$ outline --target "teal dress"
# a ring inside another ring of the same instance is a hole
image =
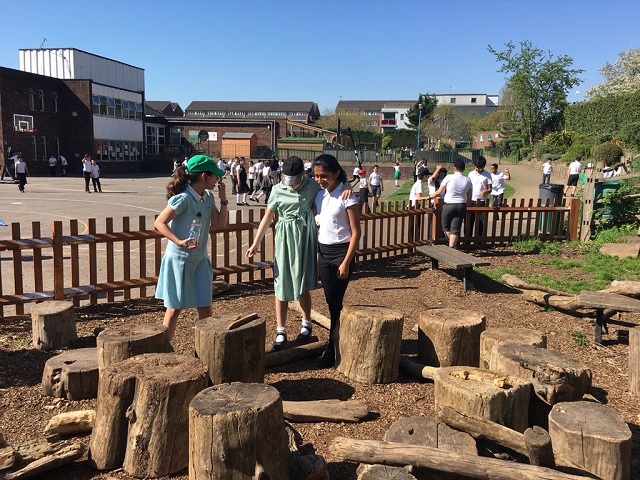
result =
[[[210,306],[212,302],[212,281],[213,277],[212,266],[208,253],[208,245],[211,216],[215,203],[212,193],[206,189],[201,201],[197,199],[187,190],[170,198],[167,203],[175,210],[177,216],[167,225],[181,239],[187,238],[192,221],[196,218],[201,218],[201,228],[198,249],[191,250],[181,247],[170,241],[167,242],[165,253],[162,259],[156,289],[155,297],[164,301],[164,307],[178,309]]]
[[[274,279],[275,296],[280,300],[285,301],[297,300],[303,293],[317,288],[317,229],[312,209],[315,197],[320,188],[319,184],[313,179],[305,177],[302,184],[295,190],[281,184],[274,185],[267,207],[278,214],[278,220],[275,226]]]

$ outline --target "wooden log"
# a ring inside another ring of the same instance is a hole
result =
[[[288,470],[289,480],[330,480],[325,459],[321,456],[313,453],[302,455],[298,448],[298,439],[300,435],[291,425],[286,424],[285,428],[288,436],[289,455],[288,460]]]
[[[32,329],[32,340],[34,348],[48,351],[69,348],[77,339],[77,333],[75,319],[75,310],[72,302],[66,301],[53,300],[34,304],[31,309]]]
[[[247,315],[228,315],[203,319],[197,322],[195,326],[195,346],[196,356],[206,364],[212,384],[228,383],[236,381],[250,383],[260,383],[264,382],[265,366],[265,354],[266,322],[255,314]]]
[[[341,316],[336,353],[336,370],[354,381],[367,384],[390,383],[396,380],[399,370],[400,350],[404,317],[401,312],[386,307],[357,305],[344,306]]]
[[[552,468],[555,467],[555,462],[551,442],[551,438],[546,430],[539,426],[536,425],[532,428],[528,428],[524,433],[524,439],[528,454],[529,459],[531,464],[534,465]]]
[[[30,463],[18,471],[10,472],[0,476],[0,480],[20,480],[33,477],[71,463],[83,456],[86,451],[85,445],[79,442],[65,446],[59,450],[49,455],[43,457]]]
[[[101,369],[134,356],[147,353],[168,353],[173,351],[169,341],[168,328],[160,324],[131,325],[125,324],[102,330],[97,337],[98,368]]]
[[[542,348],[546,348],[547,342],[546,335],[541,332],[527,328],[521,327],[510,328],[509,326],[504,328],[494,328],[488,329],[482,332],[480,338],[480,368],[490,369],[490,360],[494,346],[499,344],[508,343],[524,344],[533,345]]]
[[[615,280],[605,289],[599,291],[605,293],[610,293],[623,295],[638,298],[640,298],[640,281],[625,281]]]
[[[74,442],[66,440],[62,440],[57,437],[40,437],[24,442],[16,447],[20,461],[20,465],[24,465],[54,454],[62,449],[70,446],[74,444]]]
[[[265,367],[272,367],[315,356],[319,356],[328,346],[328,340],[317,340],[319,341],[298,345],[291,343],[289,347],[286,343],[282,350],[270,350],[265,353]]]
[[[407,374],[431,380],[433,380],[438,370],[438,367],[425,366],[419,363],[413,361],[401,355],[400,360],[400,369]]]
[[[360,464],[356,472],[356,480],[416,480],[416,478],[404,468],[384,465],[376,465]]]
[[[96,398],[98,386],[99,373],[98,369],[97,348],[84,348],[71,350],[50,358],[45,363],[42,378],[42,388],[45,395],[73,400]]]
[[[45,435],[58,435],[60,436],[91,432],[95,423],[95,410],[82,410],[80,411],[64,412],[51,418],[45,427],[44,432]]]
[[[418,361],[423,364],[438,367],[461,365],[476,367],[479,365],[479,356],[480,334],[485,330],[486,322],[486,316],[472,311],[444,308],[442,309],[431,309],[420,312],[418,323]]]
[[[425,446],[409,445],[400,443],[369,440],[358,440],[341,437],[337,437],[332,442],[330,446],[332,452],[343,460],[401,466],[407,464],[484,479],[499,480],[512,480],[516,478],[520,480],[584,480],[585,477],[563,473],[548,468],[522,464],[490,458],[451,452]]]
[[[510,274],[504,274],[501,278],[503,282],[507,285],[520,290],[532,290],[544,292],[549,293],[553,295],[564,296],[572,296],[572,295],[552,288],[540,285],[534,284],[530,284],[526,282],[518,277]]]
[[[629,329],[629,358],[628,362],[629,380],[629,391],[633,394],[640,396],[640,327],[638,326]]]
[[[189,406],[189,480],[222,479],[232,478],[238,480],[260,478],[259,475],[267,475],[272,480],[286,480],[288,476],[288,437],[284,427],[282,404],[279,393],[274,387],[262,384],[233,383],[217,385],[204,390],[194,397]]]
[[[528,427],[528,409],[531,384],[515,377],[481,369],[454,367],[446,367],[439,370],[435,378],[435,406],[436,412],[447,406],[464,413],[479,416],[521,432]]]
[[[522,298],[527,301],[546,307],[552,307],[566,311],[575,311],[579,309],[577,302],[577,295],[569,296],[554,295],[546,292],[534,290],[522,291]]]
[[[135,477],[156,477],[169,475],[188,467],[188,405],[195,395],[208,385],[207,367],[194,357],[172,353],[150,353],[135,356],[104,368],[100,372],[100,377],[95,425],[91,436],[89,461],[94,467],[101,470],[112,469],[122,466],[125,472]]]
[[[0,471],[6,470],[14,466],[14,464],[18,461],[19,457],[17,450],[12,447],[8,446],[3,446],[5,447],[0,447]]]
[[[314,322],[328,330],[330,329],[331,322],[329,318],[313,309],[311,311],[311,318]],[[288,307],[290,309],[298,313],[303,313],[302,309],[298,301],[290,301]]]
[[[343,401],[335,399],[330,399],[326,400],[306,401],[282,401],[284,417],[287,420],[295,422],[338,422],[355,423],[359,422],[368,415],[369,411],[366,402],[359,400],[353,400]]]
[[[578,466],[604,480],[626,480],[630,479],[631,457],[631,432],[624,420],[619,414],[609,407],[591,402],[578,401],[576,402],[565,402],[554,405],[549,416],[549,432],[554,452],[559,454]]]
[[[558,402],[579,400],[590,389],[592,381],[592,375],[590,370],[563,353],[553,350],[541,348],[531,345],[505,343],[494,347],[489,368],[494,371],[509,375],[531,382],[535,394],[548,405],[553,405]]]

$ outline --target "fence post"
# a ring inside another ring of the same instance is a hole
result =
[[[570,206],[567,228],[567,232],[568,240],[577,240],[578,238],[579,213],[580,202],[577,197],[571,197],[569,200],[569,208]]]
[[[53,250],[54,287],[54,296],[55,300],[64,300],[64,273],[63,240],[63,230],[61,221],[52,221],[52,228]]]

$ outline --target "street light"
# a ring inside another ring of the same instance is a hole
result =
[[[424,106],[422,102],[424,96],[420,95],[419,100],[419,118],[417,135],[416,154],[416,156],[419,149],[420,142],[421,128],[421,118],[422,110]]]

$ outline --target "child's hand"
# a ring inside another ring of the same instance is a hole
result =
[[[338,279],[346,279],[349,273],[349,265],[344,263],[341,263],[338,269],[337,274]]]
[[[188,238],[186,239],[180,240],[179,244],[177,244],[183,248],[190,250],[197,249],[199,245],[199,241],[196,239],[192,238]]]
[[[256,252],[257,254],[258,249],[256,245],[252,245],[245,253],[245,258],[248,259],[252,257]]]

